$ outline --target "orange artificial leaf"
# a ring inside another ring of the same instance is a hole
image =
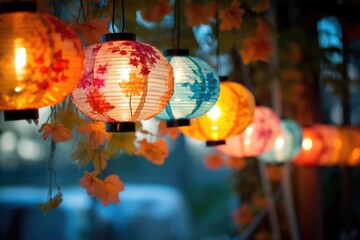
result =
[[[246,167],[246,163],[245,159],[241,158],[231,157],[226,161],[226,166],[231,169],[238,170],[238,171],[244,169]]]
[[[148,139],[144,139],[140,141],[139,140],[140,147],[139,151],[135,152],[136,155],[140,155],[143,156],[154,164],[161,165],[164,163],[165,159],[168,155],[168,150],[166,141],[163,139],[159,139],[154,142],[155,143],[150,143],[146,140]]]
[[[280,182],[282,178],[282,169],[278,166],[274,166],[268,165],[267,168],[267,175],[270,181],[275,182]]]
[[[269,10],[270,6],[270,1],[268,0],[259,0],[255,2],[257,3],[250,6],[253,11],[257,13],[261,13],[266,11]]]
[[[101,42],[101,36],[104,34],[108,33],[108,31],[110,19],[109,17],[103,19],[101,18],[91,20],[76,24],[70,24],[70,25],[75,31],[79,33],[83,40],[86,45],[90,45],[92,44]]]
[[[185,14],[187,18],[187,23],[190,27],[197,26],[201,24],[208,24],[210,21],[210,19],[215,17],[215,13],[216,5],[215,1],[211,1],[206,5],[198,4],[190,2],[186,2],[185,5]]]
[[[104,181],[96,177],[99,173],[97,171],[89,172],[85,171],[85,175],[79,181],[80,186],[86,189],[88,194],[93,196],[98,200],[102,201],[103,206],[107,206],[111,203],[119,203],[120,201],[119,196],[119,192],[124,191],[124,185],[117,175],[111,175],[105,178]]]
[[[252,221],[254,218],[253,212],[251,210],[249,205],[247,204],[241,204],[243,205],[239,208],[235,209],[232,213],[233,220],[235,225],[242,226],[247,225],[252,222]]]
[[[146,3],[150,3],[151,5],[150,9],[148,6],[148,4],[145,4],[144,7],[141,8],[141,13],[142,17],[145,21],[152,22],[158,21],[162,19],[163,17],[171,12],[171,9],[169,5],[168,0],[158,0],[154,1],[146,1]]]
[[[228,31],[233,29],[234,28],[238,28],[241,26],[242,22],[242,18],[245,11],[240,6],[240,2],[237,0],[233,0],[230,5],[231,6],[227,9],[221,10],[219,15],[221,20],[220,26],[220,30],[224,31]]]
[[[92,149],[90,145],[90,143],[87,139],[83,139],[77,143],[77,147],[75,151],[72,153],[71,158],[72,160],[76,160],[78,161],[78,165],[79,167],[86,166],[91,162],[93,155],[94,157],[95,150]]]
[[[157,134],[161,137],[166,136],[166,135],[171,139],[175,140],[179,136],[180,132],[178,128],[175,127],[171,128],[167,128],[166,123],[166,121],[160,120],[158,127],[158,132]]]
[[[136,137],[135,133],[123,133],[119,134],[113,134],[108,142],[107,147],[108,152],[109,150],[110,155],[114,155],[116,154],[121,150],[125,151],[126,153],[130,155],[134,154],[136,150],[135,141]]]
[[[63,199],[62,198],[62,193],[60,192],[53,198],[52,198],[48,201],[39,205],[40,208],[42,212],[46,214],[50,210],[52,210],[58,208],[61,203]]]
[[[261,61],[268,62],[270,57],[274,50],[274,45],[271,40],[270,35],[270,30],[268,26],[264,23],[261,20],[257,19],[258,24],[257,26],[256,33],[254,37],[247,37],[243,39],[242,47],[240,51],[242,58],[244,64],[248,64],[253,61]]]
[[[66,141],[73,138],[69,130],[62,124],[55,121],[54,122],[48,123],[43,124],[39,130],[39,132],[43,132],[42,137],[45,141],[51,133],[52,136],[52,140],[57,143],[60,142]]]
[[[111,137],[111,133],[106,132],[105,129],[105,123],[103,122],[92,122],[82,125],[78,128],[78,132],[90,138],[91,148],[95,149],[104,144],[106,140],[110,138]]]
[[[109,152],[105,150],[101,149],[102,150],[96,150],[94,156],[92,160],[93,161],[94,169],[98,171],[103,171],[107,166],[107,162],[110,158],[111,156]]]
[[[56,113],[56,117],[57,121],[61,123],[67,128],[71,131],[75,126],[79,126],[85,123],[85,120],[80,117],[72,108],[66,108],[68,109],[63,109]]]
[[[209,154],[205,157],[204,166],[209,169],[213,170],[217,170],[224,166],[224,160],[221,154],[215,153],[211,154]]]

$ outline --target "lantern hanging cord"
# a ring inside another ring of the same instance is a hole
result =
[[[220,0],[217,0],[216,3],[216,15],[215,32],[215,36],[217,41],[216,52],[216,56],[217,72],[219,76],[221,72],[220,52],[220,37],[219,20],[220,2]]]
[[[181,11],[180,6],[180,2],[179,0],[175,0],[174,9],[174,17],[173,24],[172,35],[173,47],[177,49],[179,48],[180,42],[180,31],[181,33],[180,24],[180,13]]]
[[[115,32],[115,10],[116,6],[115,1],[117,0],[113,0],[112,3],[113,7],[112,5],[112,30],[114,34]],[[125,32],[124,31],[125,25],[125,19],[124,4],[124,0],[121,0],[122,19],[122,28],[121,33]]]

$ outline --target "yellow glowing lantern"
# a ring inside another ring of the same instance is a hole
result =
[[[1,34],[0,43],[0,110],[5,110],[5,120],[13,120],[27,118],[37,118],[37,108],[43,107],[56,104],[64,100],[67,95],[76,87],[81,78],[84,67],[84,52],[80,41],[78,37],[69,27],[53,16],[36,12],[36,4],[32,2],[13,2],[0,4],[0,30]]]
[[[303,137],[302,142],[302,146],[300,152],[294,160],[294,163],[304,166],[317,166],[319,162],[318,161],[320,155],[323,148],[323,142],[321,137],[318,133],[317,131],[310,127],[304,127],[302,133]]]
[[[190,137],[200,140],[206,141],[208,146],[224,144],[227,138],[238,135],[246,129],[246,127],[250,125],[253,119],[255,107],[255,101],[253,95],[245,87],[238,83],[223,81],[220,84],[220,93],[216,104],[212,107],[210,111],[201,117],[190,120],[190,126],[180,128],[181,132]]]

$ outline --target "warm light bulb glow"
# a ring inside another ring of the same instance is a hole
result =
[[[216,104],[208,113],[209,118],[214,121],[218,120],[221,116],[221,111],[220,109]]]
[[[15,42],[15,54],[14,63],[16,74],[17,81],[18,80],[23,80],[23,76],[25,73],[24,67],[26,66],[26,61],[27,63],[26,57],[27,59],[26,48],[24,47],[21,39],[16,39]],[[18,92],[20,91],[16,91],[16,88],[15,91]],[[20,90],[21,92],[21,89]]]
[[[360,149],[358,148],[354,148],[356,149],[353,149],[351,156],[351,158],[355,160],[359,159],[360,155]]]
[[[251,135],[253,131],[253,127],[251,126],[250,126],[246,128],[245,133],[247,135]]]
[[[276,149],[282,149],[284,146],[284,141],[283,137],[279,136],[275,141],[274,145]]]
[[[304,138],[302,144],[302,148],[307,151],[311,150],[311,149],[313,145],[312,140],[309,138]]]
[[[20,87],[16,87],[15,90],[15,92],[21,92],[22,90],[22,88]]]

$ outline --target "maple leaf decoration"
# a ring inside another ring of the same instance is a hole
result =
[[[106,101],[106,96],[105,98],[104,94],[99,92],[99,89],[93,89],[92,91],[86,94],[86,103],[89,103],[90,107],[91,105],[92,111],[93,113],[97,113],[102,114],[106,113],[115,108],[116,107],[110,104],[110,103]]]
[[[209,154],[205,157],[204,166],[209,169],[213,170],[217,170],[221,168],[224,164],[224,160],[221,154],[215,153],[211,153],[213,154]]]
[[[48,213],[49,210],[52,210],[58,208],[61,203],[63,199],[62,198],[62,193],[60,192],[53,198],[52,198],[48,201],[39,205],[40,208],[42,212],[46,213],[44,214]]]
[[[78,130],[79,133],[84,135],[90,138],[91,148],[95,149],[103,145],[111,136],[111,134],[105,131],[105,123],[103,122],[90,122],[79,127]]]
[[[227,9],[221,10],[219,15],[221,20],[220,26],[220,30],[224,31],[228,31],[233,29],[234,28],[238,28],[241,26],[242,22],[242,18],[245,11],[239,6],[241,6],[238,0],[233,0],[230,5],[231,6]]]
[[[99,173],[96,171],[91,172],[85,171],[84,175],[79,181],[80,186],[87,190],[87,194],[91,195],[97,199],[101,201],[103,206],[107,206],[111,203],[115,204],[120,202],[119,193],[124,190],[124,184],[117,175],[111,175],[102,180],[96,177]]]
[[[70,24],[71,27],[81,36],[83,41],[86,45],[90,45],[96,43],[101,42],[101,35],[108,33],[108,28],[110,20],[110,16],[106,18],[100,18],[94,19],[80,23],[76,24]]]
[[[251,210],[249,205],[247,204],[241,204],[243,205],[239,208],[235,209],[232,213],[233,220],[235,225],[243,226],[248,224],[251,223],[254,217],[253,213]]]
[[[147,159],[155,164],[160,165],[164,164],[165,159],[168,155],[168,151],[166,141],[163,139],[159,139],[154,142],[155,143],[150,143],[146,140],[148,139],[144,139],[140,141],[139,140],[140,147],[139,151],[135,152],[136,155],[141,155],[145,157]]]
[[[152,22],[158,21],[162,19],[163,17],[171,12],[171,9],[168,3],[168,0],[158,0],[154,1],[148,2],[151,3],[151,7],[149,8],[147,4],[143,7],[141,9],[141,13],[142,17],[145,21]]]
[[[159,123],[158,127],[158,131],[157,134],[161,137],[166,136],[166,135],[171,139],[175,140],[179,135],[180,134],[180,130],[177,128],[167,128],[166,123],[166,121],[161,120]]]
[[[69,130],[63,124],[53,121],[55,122],[47,123],[43,124],[39,130],[39,132],[43,132],[42,137],[45,141],[47,139],[50,134],[52,137],[52,139],[55,143],[67,141],[67,140],[72,139],[72,136]]]
[[[187,23],[190,27],[197,26],[201,24],[206,24],[210,23],[210,19],[215,17],[215,11],[216,5],[215,1],[210,1],[207,5],[203,5],[190,2],[186,2],[185,5],[185,14],[187,18]]]
[[[272,54],[274,49],[274,45],[271,41],[270,36],[270,30],[268,26],[258,18],[257,21],[257,27],[255,36],[251,37],[247,37],[243,39],[243,43],[240,52],[244,64],[248,64],[253,61],[261,61],[268,62],[271,54]]]

